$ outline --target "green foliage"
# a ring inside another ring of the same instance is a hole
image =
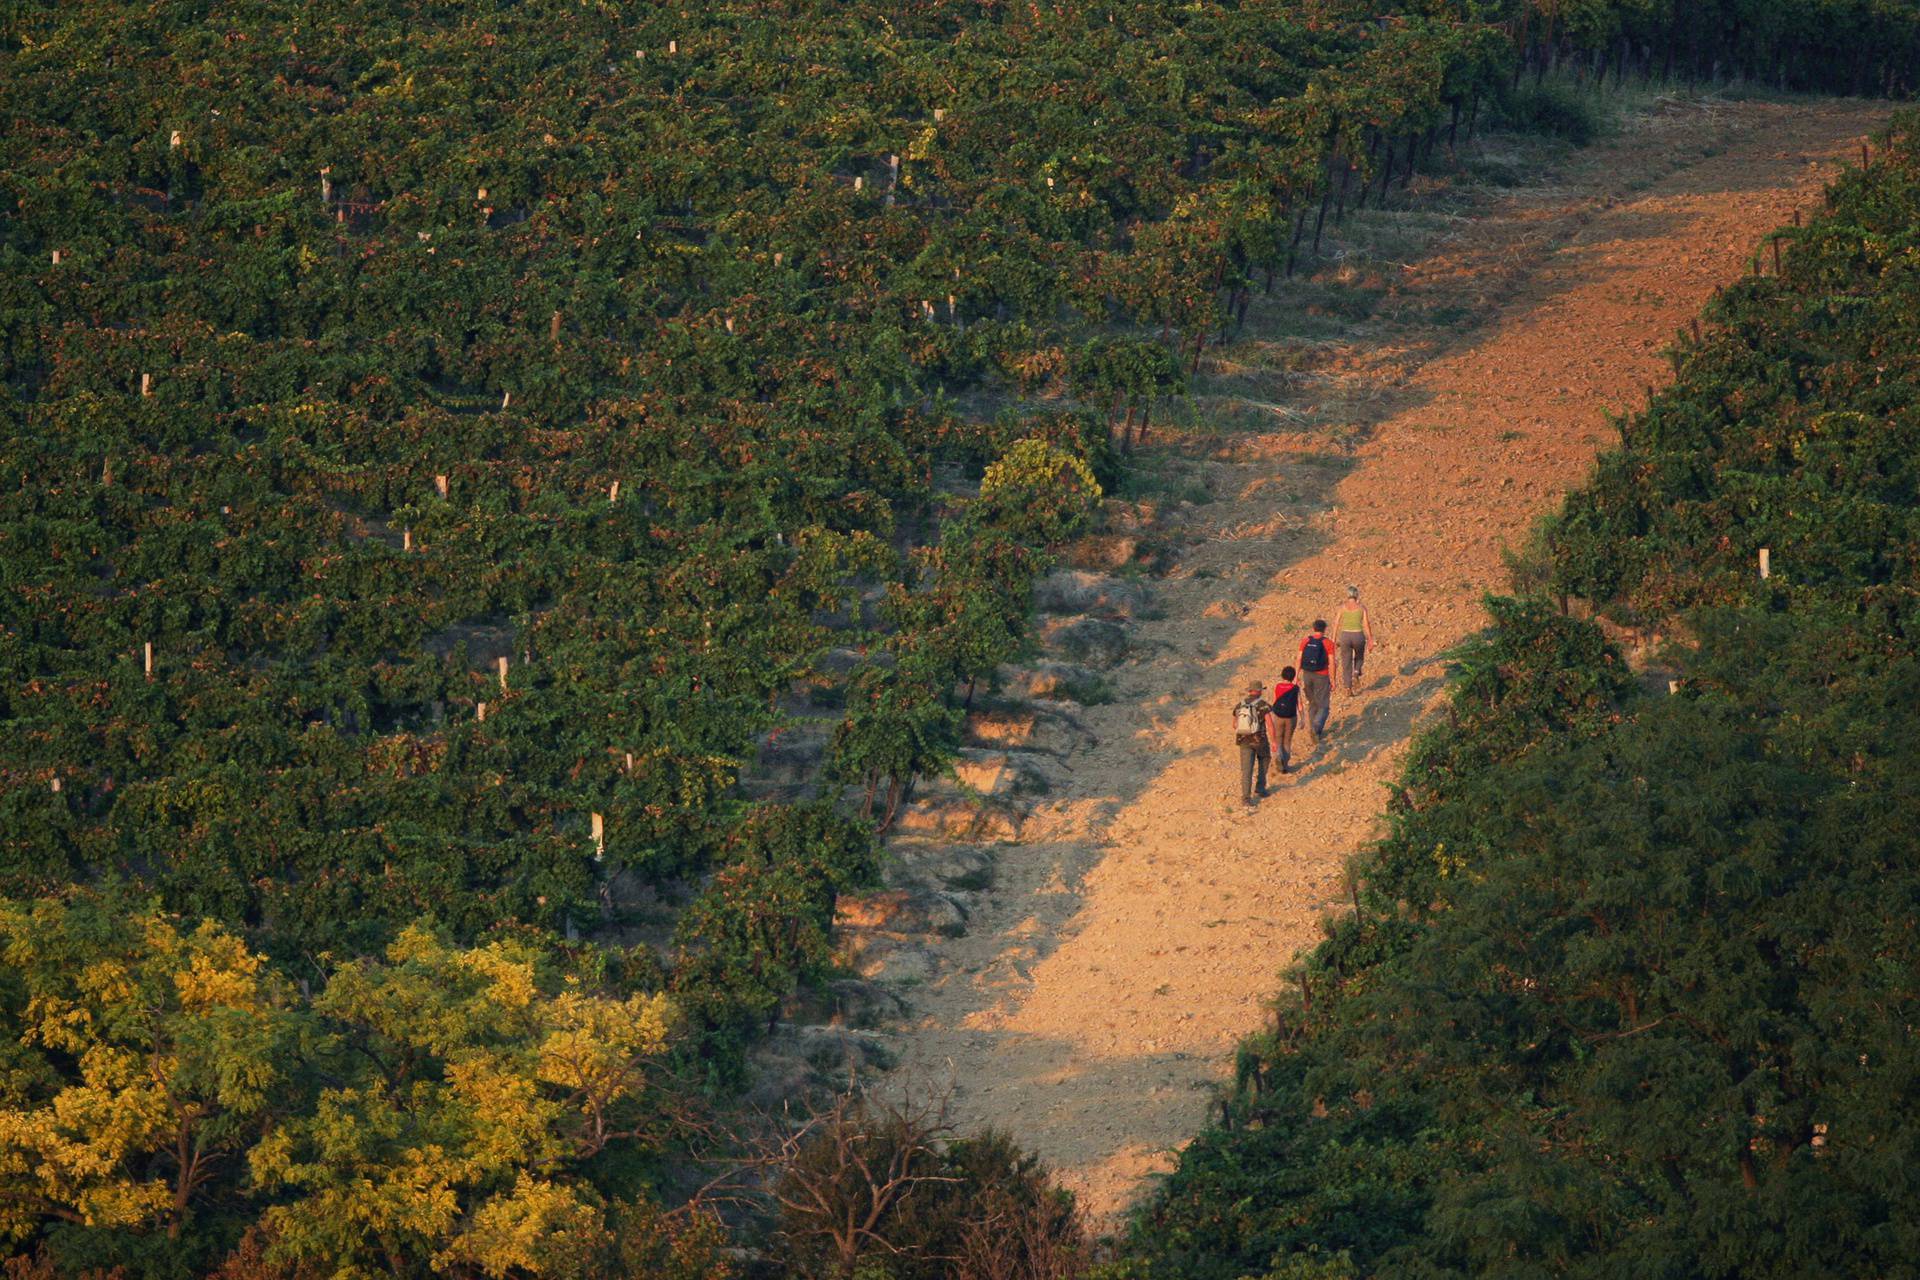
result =
[[[1113,465],[1107,417],[1180,388],[1183,356],[1253,269],[1285,262],[1287,218],[1324,190],[1335,120],[1409,135],[1498,77],[1504,54],[1481,23],[1421,13],[1384,32],[1372,6],[1099,10],[950,12],[941,6],[813,6],[801,22],[743,5],[639,14],[549,0],[436,10],[378,0],[337,24],[292,3],[199,11],[90,1],[7,10],[0,42],[0,383],[0,818],[0,891],[25,897],[113,877],[234,929],[284,967],[311,953],[373,954],[422,919],[470,942],[509,922],[564,932],[617,920],[628,887],[796,903],[818,917],[823,883],[813,871],[728,864],[751,810],[735,784],[794,681],[846,642],[876,655],[848,684],[830,779],[887,792],[887,813],[956,750],[956,702],[1022,643],[1046,545],[1081,526]],[[719,964],[700,945],[675,948],[703,974],[671,978],[703,1008],[770,1009],[782,976],[816,971],[799,940],[785,959]],[[1064,391],[1082,403],[970,422],[953,405],[1004,400],[1007,387]],[[933,475],[947,464],[988,467],[979,498],[958,515],[934,509]],[[886,636],[842,623],[847,601],[878,585],[887,596]],[[711,984],[724,972],[752,985],[735,1000]]]
[[[1081,527],[1103,495],[1089,465],[1076,455],[1036,438],[1017,442],[985,471],[979,491],[980,519],[1004,529],[1016,537],[1042,545],[1059,542]]]
[[[736,1080],[742,1068],[740,1055],[755,1031],[776,1018],[783,1002],[799,986],[826,976],[832,965],[831,923],[837,894],[871,886],[878,874],[877,852],[870,825],[843,815],[826,803],[801,806],[761,806],[736,828],[722,854],[724,864],[677,922],[671,984],[677,1003],[705,1030],[693,1047],[710,1078]]]
[[[1414,743],[1388,811],[1393,832],[1367,868],[1375,890],[1390,900],[1407,902],[1418,914],[1433,897],[1438,881],[1477,857],[1484,845],[1472,806],[1457,803],[1462,790],[1476,787],[1538,746],[1564,736],[1587,737],[1618,720],[1617,707],[1630,686],[1625,662],[1594,625],[1565,617],[1541,599],[1489,597],[1485,602],[1495,626],[1455,652],[1449,704],[1441,720],[1423,729]]]
[[[1799,90],[1908,97],[1916,89],[1915,69],[1920,66],[1920,17],[1909,4],[1858,0],[1525,0],[1510,7],[1523,66],[1539,75],[1551,64],[1577,67],[1584,73],[1624,72],[1629,61],[1637,73],[1700,79],[1744,76]]]
[[[1584,94],[1560,80],[1535,83],[1529,80],[1498,102],[1500,116],[1511,127],[1518,130],[1551,135],[1581,146],[1588,144],[1601,132],[1603,126],[1602,107],[1592,94]]]

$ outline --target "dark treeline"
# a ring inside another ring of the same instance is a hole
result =
[[[1782,89],[1910,97],[1920,70],[1920,17],[1913,4],[1897,0],[1571,0],[1551,4],[1540,0],[1523,6],[1509,21],[1519,54],[1514,75],[1539,77],[1556,68],[1595,78],[1681,79],[1696,82],[1751,78]]]

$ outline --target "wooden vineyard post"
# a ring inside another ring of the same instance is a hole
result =
[[[503,397],[500,407],[501,411],[505,411],[509,407],[511,400],[511,391],[503,392]]]
[[[403,542],[402,546],[403,552],[411,552],[413,549],[410,527],[403,528]]]
[[[57,266],[61,265],[62,259],[62,250],[56,248],[51,251],[51,261],[53,266]]]
[[[610,504],[617,503],[620,487],[620,481],[616,480],[610,484],[608,498]]]
[[[476,718],[477,722],[484,723],[487,712],[487,702],[481,701],[476,704]]]
[[[633,756],[631,752],[624,752],[625,764],[625,769],[627,773],[631,774],[633,770]]]
[[[1680,688],[1680,681],[1676,679],[1670,679],[1668,682],[1668,691],[1670,695],[1677,695]]]
[[[1780,240],[1776,235],[1771,241],[1774,274],[1777,278],[1781,272],[1781,245]]]
[[[151,375],[144,372],[141,376],[140,393],[142,397],[150,397],[152,393],[152,382]]]
[[[669,54],[677,54],[677,39],[669,41],[668,50],[667,50]]]
[[[1702,341],[1702,332],[1699,319],[1695,317],[1690,320],[1692,338],[1694,345],[1699,346]]]
[[[448,477],[444,474],[436,474],[435,479],[435,487],[439,497],[443,499],[447,498],[449,494],[449,484]]]
[[[853,190],[858,191],[863,189],[864,180],[863,176],[856,175],[853,184]]]
[[[58,776],[54,776],[51,780],[51,791],[55,794],[59,794],[62,789],[62,781]]]
[[[552,312],[550,320],[550,340],[555,346],[559,344],[562,321],[562,311],[557,309]]]
[[[182,135],[180,131],[176,130],[170,132],[169,149],[178,149],[182,144]]]
[[[332,186],[330,178],[330,166],[319,169],[322,213],[324,213],[331,202],[332,194]]]
[[[778,268],[782,266],[784,256],[782,252],[775,251],[772,259],[774,267]]]
[[[591,815],[591,834],[596,847],[595,860],[600,862],[604,857],[604,851],[605,843],[603,814],[594,811]]]
[[[503,654],[497,660],[498,683],[501,690],[504,694],[508,689],[509,658]]]
[[[1862,169],[1865,170],[1871,168],[1871,148],[1868,140],[1863,139],[1861,143]]]
[[[1758,556],[1759,577],[1764,580],[1770,578],[1770,549],[1764,547],[1759,549]]]
[[[153,647],[151,640],[143,643],[143,666],[145,678],[149,681],[153,679],[154,668]]]

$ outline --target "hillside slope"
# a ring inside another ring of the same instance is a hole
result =
[[[1217,443],[1193,435],[1179,447],[1218,498],[1196,512],[1196,538],[1160,587],[1160,619],[1139,624],[1135,650],[1150,655],[1117,673],[1117,700],[1082,713],[1096,741],[1069,758],[1070,776],[999,859],[999,883],[967,936],[942,948],[938,973],[913,999],[918,1019],[899,1042],[905,1081],[954,1080],[958,1120],[1004,1128],[1058,1167],[1096,1217],[1116,1214],[1204,1121],[1209,1093],[1241,1038],[1262,1024],[1282,969],[1346,900],[1343,865],[1371,835],[1415,718],[1439,696],[1445,652],[1484,624],[1480,595],[1505,583],[1501,551],[1585,474],[1597,450],[1614,439],[1604,414],[1631,407],[1668,372],[1661,349],[1716,288],[1745,270],[1761,236],[1803,207],[1885,113],[1865,105],[1716,103],[1666,107],[1618,140],[1575,157],[1548,185],[1519,189],[1391,279],[1380,317],[1355,329],[1339,355],[1266,408],[1272,427]],[[1383,641],[1358,700],[1336,699],[1332,740],[1250,818],[1239,810],[1227,708],[1244,680],[1272,680],[1310,619],[1327,611],[1348,581],[1364,588]],[[1251,316],[1248,339],[1217,354],[1200,390],[1232,391],[1237,376],[1285,352],[1297,294]]]

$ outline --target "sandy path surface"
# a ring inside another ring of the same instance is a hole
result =
[[[941,946],[936,977],[911,995],[915,1015],[899,1039],[902,1078],[953,1081],[955,1121],[1001,1128],[1050,1162],[1105,1226],[1205,1121],[1210,1089],[1229,1068],[1236,1040],[1260,1025],[1285,968],[1345,900],[1344,864],[1370,836],[1415,720],[1441,692],[1445,651],[1481,626],[1480,594],[1505,584],[1501,551],[1573,484],[1613,436],[1604,414],[1636,404],[1667,369],[1661,350],[1718,286],[1743,272],[1765,233],[1816,202],[1821,185],[1884,114],[1863,104],[1668,106],[1612,142],[1572,156],[1539,187],[1479,197],[1468,218],[1395,273],[1379,312],[1353,329],[1338,353],[1270,404],[1271,428],[1169,443],[1170,455],[1202,469],[1216,499],[1198,510],[1195,539],[1158,587],[1159,618],[1137,624],[1135,660],[1115,672],[1116,701],[1083,711],[1096,742],[1070,756],[1071,775],[1000,856],[996,886],[966,935]],[[1240,808],[1228,708],[1245,679],[1272,680],[1312,617],[1329,613],[1347,581],[1362,586],[1381,640],[1356,699],[1336,698],[1331,739],[1249,817]],[[1286,323],[1277,298],[1210,367],[1223,380]]]

